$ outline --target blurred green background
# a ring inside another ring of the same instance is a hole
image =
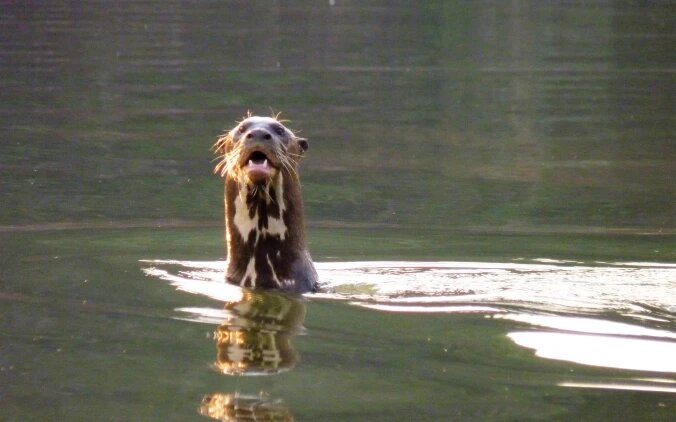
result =
[[[674,6],[670,2],[599,4],[540,2],[335,2],[203,2],[96,2],[40,4],[4,1],[0,22],[0,225],[23,227],[55,223],[131,225],[221,225],[222,184],[212,172],[210,145],[248,111],[265,115],[279,111],[311,144],[301,170],[309,225],[389,224],[487,230],[548,231],[556,232],[619,229],[655,233],[673,233],[676,221],[674,86],[673,22]]]

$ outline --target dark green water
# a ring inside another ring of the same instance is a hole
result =
[[[669,2],[343,2],[328,2],[0,2],[0,420],[208,420],[204,414],[256,415],[299,420],[673,420],[676,416],[676,268],[675,107],[674,5]],[[211,172],[211,143],[249,110],[259,114],[281,111],[311,144],[302,172],[311,250],[324,281],[325,294],[301,299],[228,290],[222,283],[222,184]],[[237,361],[237,352],[256,349],[262,352]],[[237,370],[227,363],[248,361]]]

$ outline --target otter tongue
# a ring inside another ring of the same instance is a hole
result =
[[[269,164],[268,159],[258,160],[254,160],[250,159],[247,164],[246,171],[251,179],[255,182],[259,182],[267,178],[272,172],[272,168]]]
[[[270,167],[267,159],[263,159],[262,161],[258,159],[254,161],[253,159],[249,159],[247,166],[247,169],[251,170],[254,169],[261,169],[259,170],[269,169]]]

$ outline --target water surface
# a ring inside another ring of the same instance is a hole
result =
[[[319,2],[103,2],[37,4],[0,0],[0,420],[200,420],[250,417],[307,420],[672,420],[675,414],[676,196],[674,180],[674,7],[670,2],[628,3],[335,1]],[[281,111],[311,144],[302,172],[311,250],[322,276],[323,294],[302,297],[247,291],[223,284],[222,184],[212,173],[210,144],[249,110],[261,114]]]

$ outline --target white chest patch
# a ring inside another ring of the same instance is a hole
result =
[[[269,256],[267,256],[267,262],[270,268],[273,280],[278,286],[281,285],[276,273],[273,265],[271,261]]]
[[[285,239],[287,232],[287,228],[284,222],[283,217],[285,209],[285,205],[283,197],[283,176],[280,174],[277,178],[275,188],[275,194],[276,198],[271,198],[268,191],[265,192],[268,205],[274,200],[279,206],[280,214],[280,218],[275,218],[268,215],[268,221],[267,228],[258,229],[259,216],[257,210],[253,217],[250,217],[248,207],[242,195],[238,195],[235,199],[234,203],[235,209],[234,220],[234,224],[242,238],[246,241],[254,230],[256,234],[256,244],[261,236],[279,236],[281,240]],[[245,189],[245,187],[240,187],[240,189]]]
[[[257,212],[251,219],[246,203],[242,199],[240,194],[235,199],[234,203],[235,207],[234,224],[242,238],[246,241],[248,238],[252,230],[257,230],[258,220]]]
[[[243,276],[240,284],[245,288],[244,284],[248,278],[250,281],[250,287],[256,287],[257,277],[257,273],[255,268],[256,262],[255,256],[252,256],[247,265],[245,273]]]
[[[268,204],[272,199],[278,204],[280,213],[280,218],[276,218],[268,217],[268,228],[263,230],[264,234],[276,235],[280,236],[280,240],[284,240],[287,232],[287,228],[284,222],[283,217],[285,209],[283,182],[283,175],[281,174],[277,177],[275,188],[276,198],[271,198],[268,194]]]

